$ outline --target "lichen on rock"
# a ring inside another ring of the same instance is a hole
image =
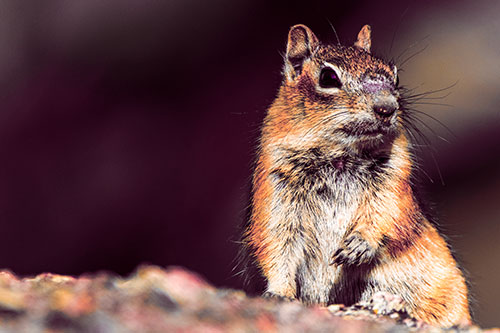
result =
[[[334,305],[327,308],[318,306],[306,306],[296,301],[282,301],[247,296],[243,291],[215,288],[198,275],[179,267],[169,267],[165,269],[155,266],[141,266],[131,277],[124,278],[108,273],[72,277],[46,273],[32,278],[20,278],[8,271],[0,272],[0,327],[3,332],[172,332],[180,331],[199,332],[272,332],[276,331],[291,332],[395,332],[415,331],[438,332],[439,328],[426,326],[407,317],[398,307],[400,300],[389,295],[378,295],[370,302],[349,307]],[[471,327],[468,331],[479,332],[479,327]]]

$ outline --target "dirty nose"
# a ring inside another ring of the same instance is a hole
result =
[[[396,106],[392,104],[386,103],[388,104],[381,104],[375,105],[374,104],[373,109],[376,115],[381,118],[384,119],[388,118],[394,114],[396,110]]]
[[[378,119],[388,123],[391,116],[395,113],[398,108],[398,102],[395,94],[395,90],[393,84],[387,77],[379,76],[370,76],[362,79],[362,90],[368,94],[371,98],[374,112]]]

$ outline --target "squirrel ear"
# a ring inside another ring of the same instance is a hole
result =
[[[354,46],[362,49],[369,53],[370,53],[371,43],[371,27],[368,25],[364,25],[358,34],[357,40],[354,44]]]
[[[285,64],[285,74],[287,78],[292,79],[296,76],[299,75],[302,70],[302,66],[304,61],[311,56],[314,51],[319,44],[317,37],[314,34],[307,26],[299,24],[291,27],[288,36]]]

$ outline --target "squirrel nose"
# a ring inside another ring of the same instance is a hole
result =
[[[388,103],[386,104],[374,105],[373,108],[374,111],[377,116],[383,119],[384,119],[388,118],[394,114],[397,108],[393,105]]]

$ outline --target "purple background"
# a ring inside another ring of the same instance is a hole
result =
[[[429,133],[440,172],[429,154],[424,152],[422,165],[434,182],[423,178],[423,186],[437,206],[442,226],[470,274],[478,304],[476,318],[485,326],[500,325],[498,315],[500,292],[498,287],[500,247],[500,204],[500,115],[497,92],[500,81],[500,9],[494,2],[428,1],[313,1],[296,5],[286,1],[241,1],[219,0],[210,2],[141,0],[33,1],[12,0],[0,3],[0,226],[3,237],[0,246],[0,266],[26,276],[46,271],[69,274],[106,270],[128,275],[138,264],[182,265],[200,273],[217,286],[241,287],[241,280],[232,276],[233,261],[237,251],[238,226],[242,223],[249,200],[252,165],[260,124],[278,89],[288,27],[301,22],[310,26],[322,41],[335,42],[328,20],[334,25],[343,44],[351,44],[363,24],[372,24],[374,52],[388,57],[411,56],[427,44],[427,48],[405,64],[400,75],[402,83],[421,91],[443,88],[458,81],[441,102],[453,107],[421,105],[421,109],[438,118],[453,130],[454,136],[430,118],[422,118],[437,134]],[[445,135],[449,143],[436,138]]]

